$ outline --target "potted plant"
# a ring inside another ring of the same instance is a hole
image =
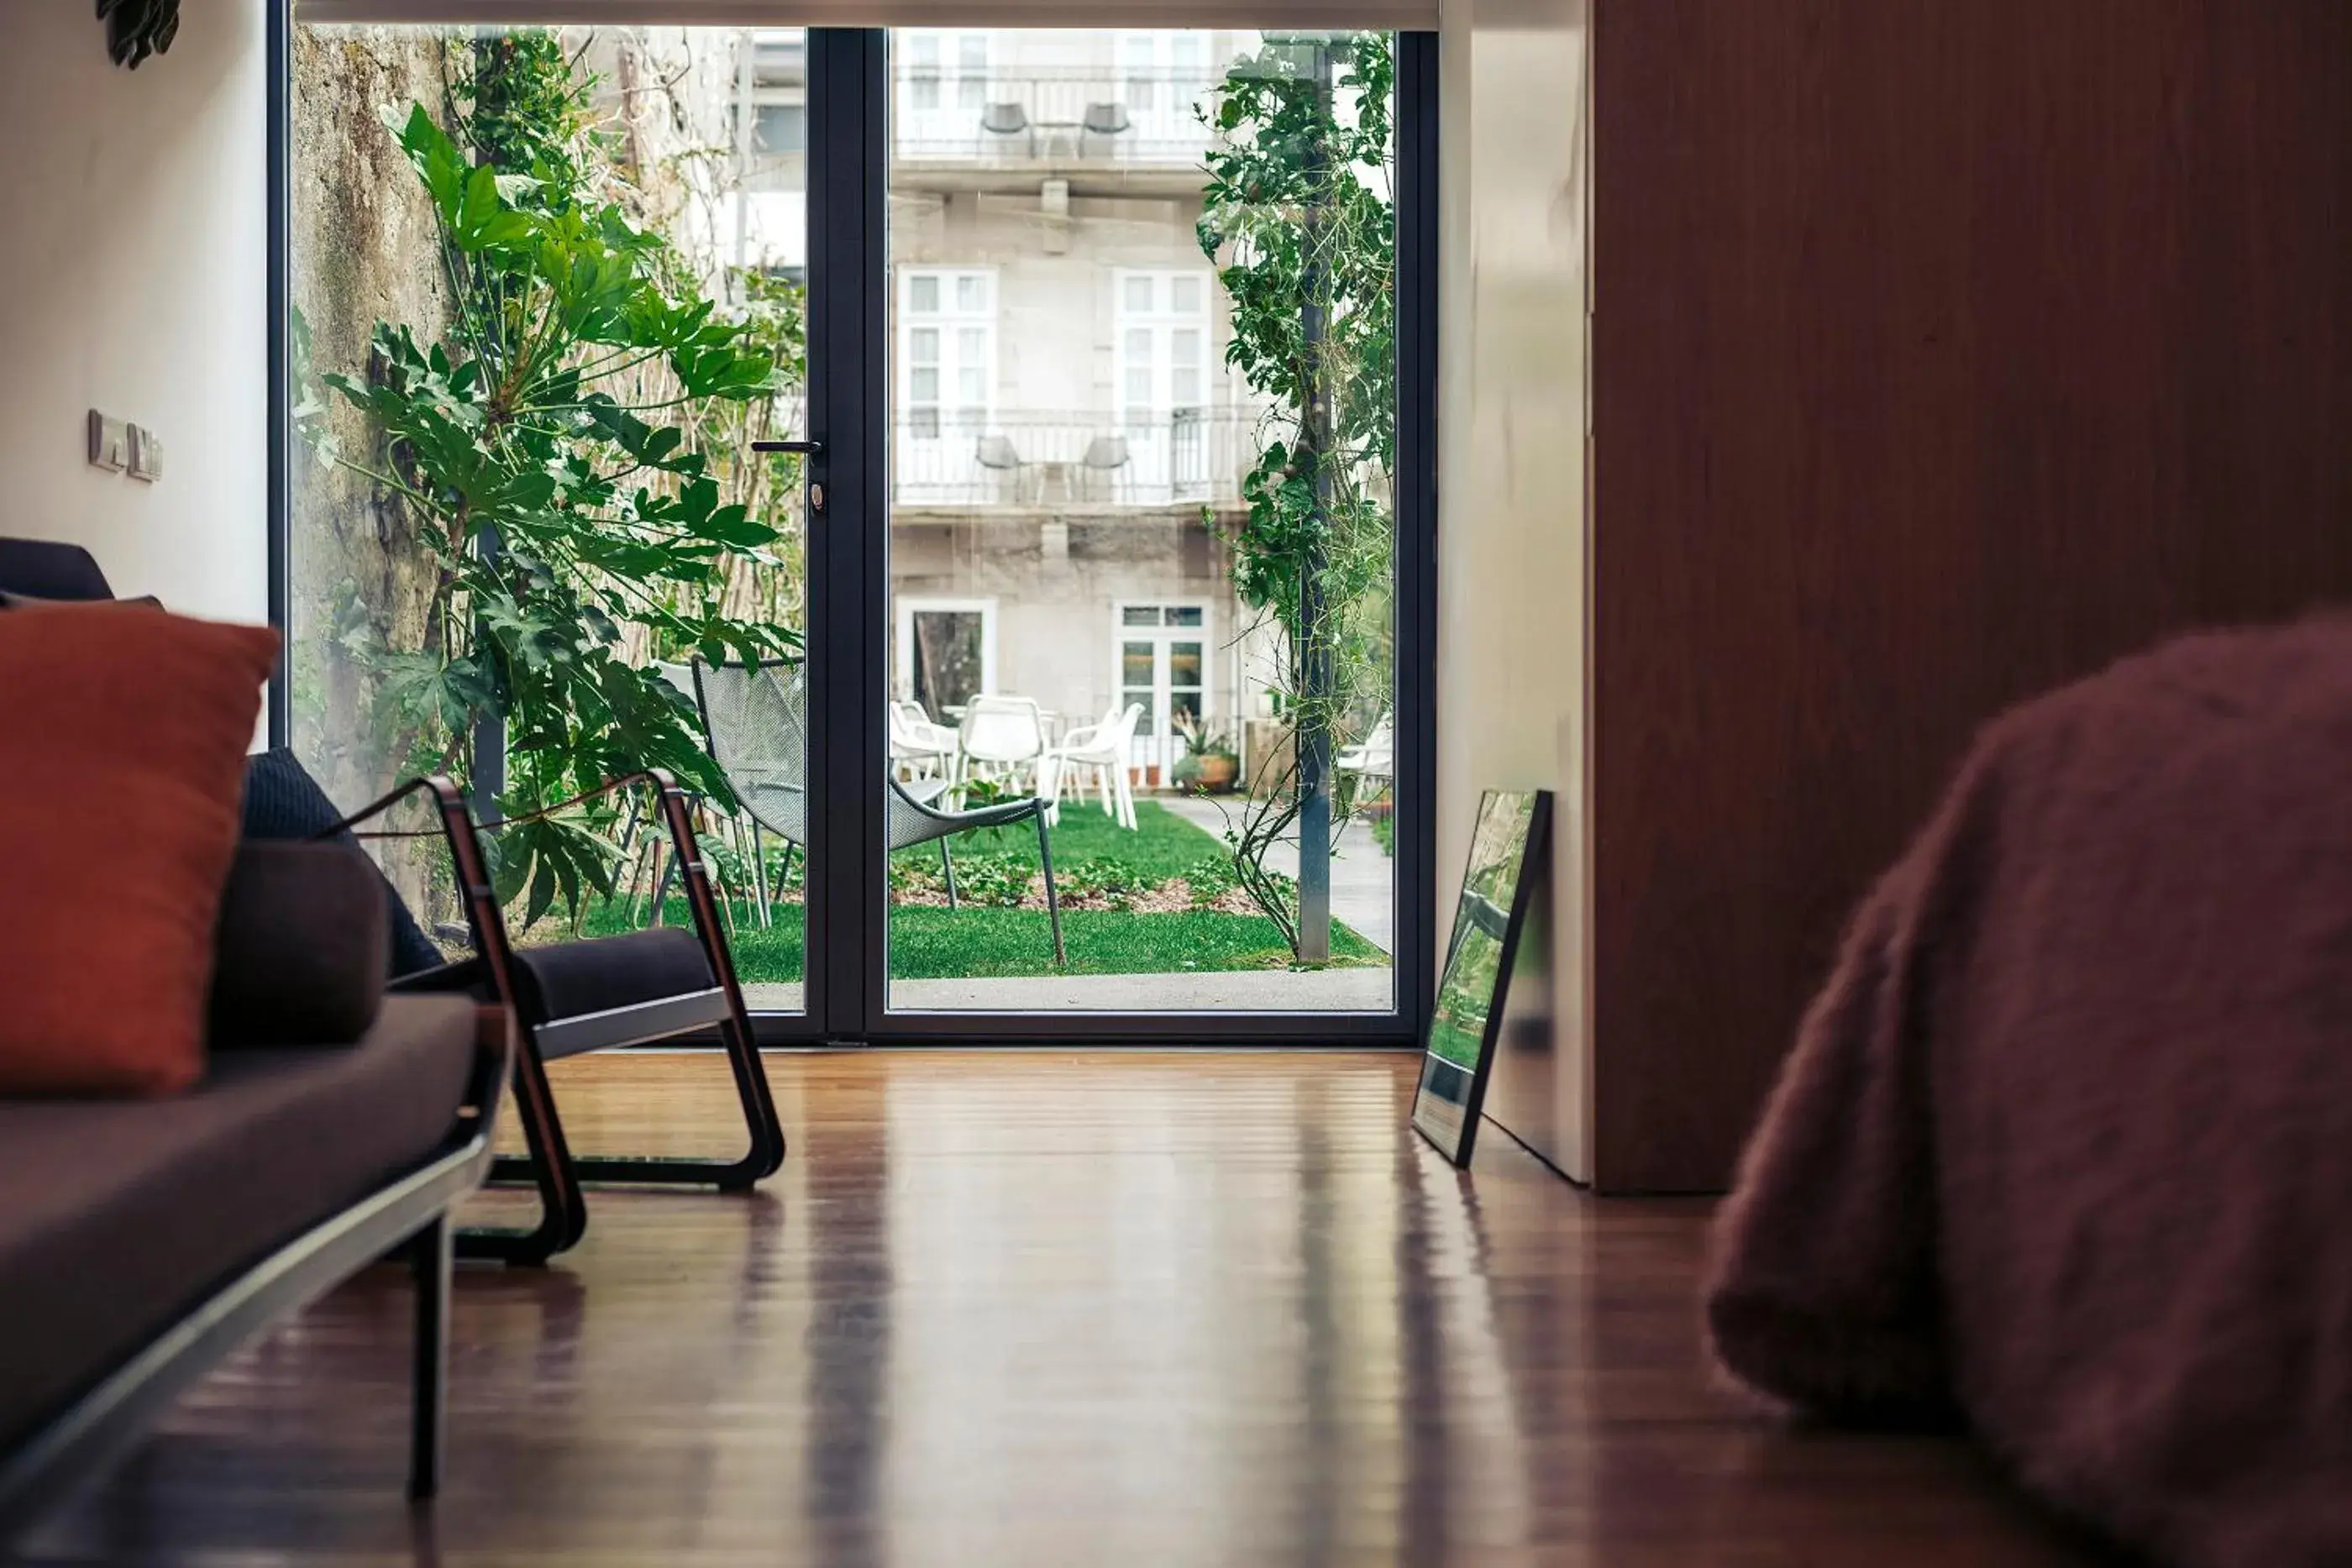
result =
[[[1176,715],[1173,725],[1185,742],[1185,751],[1171,769],[1173,784],[1181,791],[1202,794],[1221,794],[1232,791],[1239,773],[1238,758],[1229,738],[1221,731],[1211,729],[1191,715]]]

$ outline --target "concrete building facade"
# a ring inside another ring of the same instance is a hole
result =
[[[1144,710],[1131,754],[1140,783],[1165,781],[1189,720],[1246,745],[1249,722],[1270,713],[1268,638],[1232,591],[1223,534],[1243,517],[1239,483],[1255,458],[1263,404],[1225,365],[1230,306],[1197,236],[1213,135],[1201,112],[1231,64],[1260,42],[1248,31],[923,29],[892,33],[889,191],[891,690],[950,724],[967,698],[983,692],[1031,696],[1063,730],[1137,704]],[[806,37],[795,28],[751,32],[736,51],[735,191],[717,203],[709,230],[718,262],[796,278],[806,275]]]

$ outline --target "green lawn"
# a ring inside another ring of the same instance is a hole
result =
[[[961,909],[897,904],[889,920],[890,973],[897,979],[1235,971],[1288,967],[1292,956],[1274,924],[1262,915],[1199,909],[1146,914],[1117,909],[1066,909],[1062,916],[1069,966],[1056,971],[1045,911],[969,902]],[[1151,889],[1179,875],[1201,879],[1229,863],[1227,848],[1218,839],[1150,801],[1138,801],[1138,830],[1123,831],[1093,806],[1066,806],[1051,839],[1058,884],[1066,897],[1076,888],[1114,884]],[[804,952],[800,904],[782,904],[766,930],[739,897],[730,943],[740,978],[747,983],[796,982],[803,978]],[[960,883],[978,899],[1016,896],[1018,880],[1037,869],[1035,831],[1026,824],[991,834],[962,835],[954,844]],[[1384,964],[1384,953],[1345,925],[1334,925],[1332,963],[1343,967]],[[928,884],[938,868],[938,847],[931,843],[894,854],[894,873]],[[601,936],[623,928],[623,910],[603,905],[589,914],[588,933]],[[674,895],[664,913],[673,925],[687,922],[685,901]],[[558,931],[551,922],[535,934],[552,938]]]
[[[1055,969],[1048,917],[1044,911],[974,908],[897,907],[890,916],[890,973],[894,978],[1032,977],[1061,973],[1106,975],[1224,971],[1286,967],[1292,956],[1273,924],[1264,917],[1206,912],[1144,914],[1093,910],[1068,911],[1063,917],[1068,969]],[[795,982],[803,977],[803,946],[798,905],[779,911],[777,924],[765,931],[739,914],[730,946],[744,982]],[[1384,955],[1356,934],[1340,926],[1334,934],[1334,962],[1345,966],[1383,963]]]
[[[1059,823],[1048,831],[1056,867],[1095,860],[1110,860],[1156,881],[1183,875],[1203,862],[1229,863],[1230,849],[1215,836],[1168,810],[1155,800],[1136,801],[1137,828],[1130,832],[1089,802],[1064,803]],[[959,858],[974,853],[1008,855],[1034,871],[1038,866],[1034,827],[1023,824],[985,833],[960,835],[953,846]],[[927,845],[901,852],[897,858],[937,863],[937,845]]]

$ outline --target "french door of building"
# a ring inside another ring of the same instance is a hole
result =
[[[1204,719],[1212,646],[1206,604],[1122,604],[1118,607],[1114,630],[1119,702],[1141,710],[1129,743],[1129,767],[1147,775],[1149,783],[1173,782],[1174,765],[1186,752],[1189,736],[1200,736]]]
[[[358,797],[416,765],[456,768],[484,814],[520,817],[633,758],[690,774],[740,973],[766,1036],[782,1040],[1408,1040],[1430,999],[1435,48],[1431,36],[1218,30],[803,29],[656,26],[597,5],[594,27],[371,26],[362,51],[333,25],[278,18],[283,451],[278,574],[292,666],[272,722],[333,792]],[[515,850],[516,923],[587,934],[674,916],[637,821],[591,811]],[[1300,900],[1297,805],[1318,778],[1338,807],[1324,899]],[[1351,778],[1341,755],[1393,714],[1395,777]],[[1284,275],[1278,223],[1317,212],[1325,261]],[[1304,331],[1327,380],[1302,390],[1281,368]],[[490,385],[538,388],[490,422],[467,412]],[[443,891],[423,863],[393,868],[415,903]],[[582,249],[556,277],[531,234]],[[585,277],[624,279],[603,306],[576,294]],[[1219,168],[1290,185],[1269,203]],[[1329,903],[1330,930],[1302,933],[1299,909]]]

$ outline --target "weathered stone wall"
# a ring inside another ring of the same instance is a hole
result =
[[[451,88],[471,64],[468,29],[299,26],[293,37],[292,295],[308,339],[297,402],[309,402],[345,458],[374,462],[376,436],[369,423],[316,382],[315,372],[370,373],[372,333],[379,320],[408,326],[424,343],[446,339],[453,322],[428,202],[383,118],[415,101],[449,124]],[[443,633],[434,616],[439,579],[416,531],[425,525],[391,487],[339,465],[300,443],[293,463],[292,633],[295,749],[334,799],[349,806],[374,797],[407,770],[414,737],[391,727],[378,712],[382,653],[415,652]],[[615,163],[598,196],[622,204],[641,225],[666,234],[709,287],[724,283],[715,237],[730,213],[738,168],[731,107],[743,35],[729,30],[653,27],[563,30],[564,49],[600,81],[593,106],[614,141]],[[448,913],[427,892],[448,880],[427,846],[385,857],[411,902]],[[644,366],[617,392],[632,401],[665,398],[661,366]],[[721,470],[730,484],[754,485],[759,470]],[[638,632],[626,653],[647,654]]]
[[[407,324],[427,341],[446,330],[450,314],[426,197],[379,111],[416,101],[442,113],[448,80],[447,45],[413,28],[297,26],[292,37],[291,298],[308,331],[308,371],[367,374],[372,334],[379,319]],[[298,441],[292,456],[290,581],[293,748],[334,800],[349,810],[378,796],[399,777],[411,740],[378,722],[373,653],[417,650],[426,639],[437,571],[416,544],[417,519],[389,488],[326,461]],[[446,857],[427,841],[392,841],[381,858],[412,907],[432,919],[448,915]],[[375,438],[367,420],[309,380],[295,392],[318,400],[343,455],[355,459],[371,456]]]
[[[602,196],[621,205],[640,226],[664,235],[709,298],[741,303],[731,277],[743,172],[734,110],[749,36],[740,30],[709,27],[565,28],[565,48],[597,82],[591,106],[614,141],[614,167]],[[804,623],[804,538],[795,485],[775,486],[769,465],[740,461],[751,439],[790,434],[787,410],[717,406],[711,426],[688,423],[688,447],[704,451],[725,501],[743,504],[784,533],[772,552],[786,564],[782,572],[757,573],[742,559],[730,560],[719,604],[726,613],[746,620],[774,616],[795,628]],[[666,369],[646,366],[610,389],[625,401],[663,401],[676,392]],[[648,630],[637,625],[624,632],[623,657],[640,664],[655,656]]]
[[[721,204],[732,203],[739,175],[732,106],[745,36],[733,29],[640,26],[625,28],[565,29],[564,44],[599,80],[594,107],[620,138],[615,181],[606,195],[627,205],[639,224],[664,233],[680,251],[705,263],[706,281],[717,283],[716,239],[730,220]]]
[[[372,332],[379,319],[408,324],[426,341],[442,335],[450,319],[427,200],[379,111],[419,101],[441,114],[449,78],[448,45],[415,28],[298,26],[292,39],[291,296],[308,331],[310,370],[365,374]],[[329,463],[298,442],[292,477],[292,643],[295,750],[336,800],[357,805],[390,786],[409,742],[377,725],[369,650],[414,651],[424,644],[436,576],[415,541],[416,520],[389,488]],[[368,423],[332,394],[323,394],[326,420],[346,456],[369,456],[374,438]]]

